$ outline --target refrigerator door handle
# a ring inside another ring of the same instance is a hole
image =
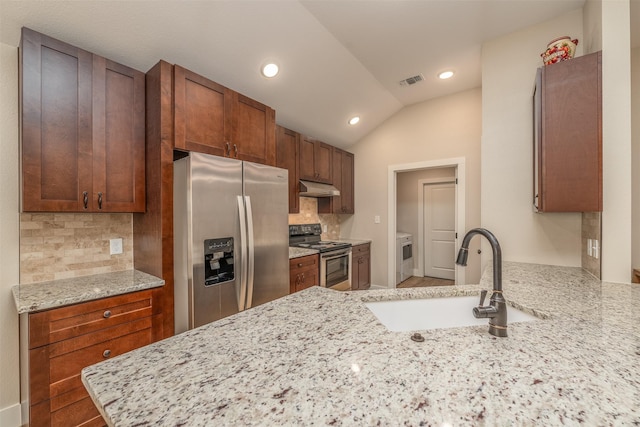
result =
[[[236,287],[236,293],[238,306],[238,310],[241,311],[245,310],[247,287],[247,232],[246,223],[247,225],[245,208],[243,196],[238,195],[237,197],[240,231],[240,266],[239,279],[240,283],[239,287]]]
[[[244,196],[245,200],[246,213],[247,217],[246,224],[247,222],[247,233],[248,237],[247,242],[247,279],[246,283],[247,283],[246,307],[247,309],[252,307],[252,301],[254,286],[255,258],[254,232],[253,223],[253,216],[251,204],[251,200],[249,196]]]

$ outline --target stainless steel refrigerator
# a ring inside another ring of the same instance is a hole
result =
[[[175,332],[180,333],[289,294],[288,228],[288,170],[198,153],[191,153],[187,157],[174,161],[174,260]]]

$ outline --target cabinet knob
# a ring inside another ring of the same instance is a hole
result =
[[[112,314],[110,310],[106,310],[103,314],[104,319],[105,318],[109,318],[111,315]]]
[[[103,357],[105,358],[109,358],[111,355],[111,350],[108,349],[103,352]]]
[[[102,192],[98,192],[98,208],[101,209],[102,209],[103,195],[103,193]]]
[[[298,263],[297,265],[298,267],[302,267],[304,265],[302,263]]]
[[[88,193],[89,192],[85,191],[81,194],[83,194],[83,205],[84,209],[87,209],[88,207]]]

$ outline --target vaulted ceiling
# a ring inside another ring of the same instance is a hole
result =
[[[275,108],[278,123],[344,148],[359,140],[404,106],[480,86],[481,46],[484,42],[583,6],[585,0],[340,0],[298,0],[133,1],[22,1],[0,0],[0,41],[11,46],[19,45],[20,27],[25,26],[146,72],[160,59],[180,65]],[[260,75],[259,68],[267,60],[277,61],[281,71],[277,78],[267,79]],[[400,80],[421,74],[425,80],[412,86],[400,86]],[[438,72],[448,69],[455,71],[454,77],[444,81],[437,79]],[[362,117],[359,125],[351,126],[346,122],[353,114]]]

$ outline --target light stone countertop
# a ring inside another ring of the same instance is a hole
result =
[[[289,247],[289,259],[292,259],[305,256],[318,254],[319,252],[318,250],[305,248],[293,247]]]
[[[354,246],[370,243],[373,241],[370,239],[347,239],[341,238],[336,241],[340,242],[351,243],[353,247]]]
[[[317,425],[508,425],[630,425],[640,423],[640,285],[601,283],[580,269],[504,262],[504,294],[508,302],[547,319],[509,325],[509,338],[497,338],[488,334],[486,326],[420,331],[426,340],[420,344],[409,339],[410,333],[388,331],[364,305],[364,301],[478,294],[483,285],[344,292],[314,287],[83,369],[82,381],[110,426],[152,425],[156,426]],[[490,284],[491,272],[487,271],[481,282]]]
[[[18,314],[29,313],[88,301],[163,286],[165,280],[136,270],[123,271],[44,282],[16,285],[12,287],[12,291]]]

